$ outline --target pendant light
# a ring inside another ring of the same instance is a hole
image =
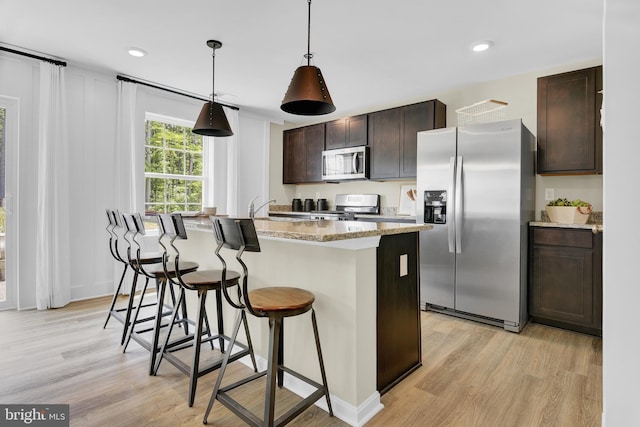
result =
[[[207,45],[212,48],[213,54],[212,90],[211,101],[204,104],[193,129],[193,133],[206,136],[219,137],[226,137],[234,135],[232,131],[221,104],[215,102],[215,50],[221,48],[222,43],[216,40],[208,40]]]
[[[336,110],[319,68],[310,64],[310,61],[313,56],[310,52],[310,38],[311,0],[308,0],[308,39],[307,54],[303,56],[307,59],[307,65],[298,67],[293,76],[280,108],[284,111],[292,114],[301,115],[320,115],[332,113]]]

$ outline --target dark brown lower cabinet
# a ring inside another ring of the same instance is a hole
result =
[[[419,282],[418,233],[403,234],[382,236],[377,252],[377,390],[383,394],[416,369],[421,366],[421,337],[419,299]]]
[[[594,234],[591,230],[547,227],[530,227],[529,311],[531,321],[584,333],[602,336],[602,234]]]

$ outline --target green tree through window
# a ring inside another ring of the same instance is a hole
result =
[[[190,127],[154,120],[147,119],[145,123],[145,212],[202,211],[203,179],[203,139],[201,135],[195,135]]]

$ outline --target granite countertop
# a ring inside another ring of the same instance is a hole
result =
[[[266,218],[256,218],[254,222],[258,236],[318,242],[326,242],[377,236],[409,233],[432,229],[432,225],[424,224],[381,222],[345,221],[310,220],[293,219],[289,220]],[[208,218],[185,218],[185,227],[193,229],[212,229],[212,224]]]
[[[595,234],[603,232],[603,224],[601,223],[572,224],[556,223],[548,221],[533,221],[528,223],[530,226],[543,227],[565,228],[580,229],[584,229],[591,230]]]

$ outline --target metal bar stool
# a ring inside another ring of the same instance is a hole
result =
[[[204,416],[203,423],[207,425],[207,420],[216,399],[248,424],[254,426],[281,426],[287,424],[323,396],[326,398],[330,416],[333,414],[321,350],[313,304],[315,297],[312,293],[302,289],[290,287],[268,287],[248,291],[248,268],[241,258],[244,251],[260,252],[260,246],[254,224],[252,219],[212,218],[216,238],[220,243],[216,254],[227,268],[219,251],[221,247],[237,250],[236,257],[243,270],[242,285],[242,300],[232,337],[232,342],[236,339],[242,315],[247,311],[257,317],[268,317],[270,330],[268,363],[267,370],[253,375],[225,387],[221,387],[229,356],[226,355]],[[322,380],[320,384],[284,366],[278,355],[281,350],[280,333],[284,318],[302,314],[311,311],[311,317]],[[316,390],[274,421],[275,397],[278,372],[285,372],[313,386]],[[266,375],[266,392],[264,414],[262,420],[231,397],[229,391]]]
[[[214,270],[200,270],[184,274],[179,267],[180,261],[180,252],[174,243],[176,239],[188,239],[181,214],[158,214],[158,222],[161,230],[160,245],[164,248],[163,263],[167,278],[170,283],[180,287],[178,302],[174,307],[168,330],[154,369],[154,376],[164,358],[190,377],[188,394],[189,406],[193,406],[198,378],[220,367],[223,360],[222,356],[204,367],[200,367],[200,356],[202,343],[210,342],[213,350],[213,341],[218,340],[221,352],[225,354],[225,341],[232,341],[229,337],[224,335],[224,331],[222,307],[222,282],[227,287],[237,286],[240,274],[232,271]],[[198,296],[198,308],[196,328],[192,341],[183,345],[170,347],[170,338],[173,325],[176,320],[181,303],[185,300],[185,291],[196,291]],[[242,350],[232,354],[233,345],[228,346],[226,353],[228,361],[234,361],[246,355],[250,356],[255,372],[257,372],[256,363],[246,318],[244,315],[242,319],[247,337],[247,345],[234,342]],[[208,291],[215,291],[218,332],[215,336],[211,336],[205,306]],[[190,366],[172,353],[187,347],[193,347],[192,363]],[[174,255],[172,263],[170,260],[168,247],[163,242],[164,237],[170,239],[169,244]]]
[[[146,280],[144,288],[141,294],[138,306],[134,305],[138,276],[138,270],[132,267],[133,261],[130,256],[131,244],[131,237],[135,231],[127,227],[123,227],[123,220],[121,215],[118,211],[107,209],[108,224],[107,229],[110,235],[109,242],[111,255],[118,261],[124,264],[123,271],[117,288],[114,294],[106,321],[103,328],[105,328],[111,316],[123,323],[123,330],[121,338],[121,345],[124,345],[131,322],[133,310],[138,310],[145,307],[155,306],[156,302],[143,304],[143,301],[146,289],[148,285],[148,277]],[[123,284],[126,273],[130,266],[134,273],[132,284],[128,300],[127,307],[116,309],[115,305]],[[159,264],[162,260],[161,254],[158,252],[154,253],[142,253],[136,263],[147,264]],[[122,255],[120,251],[119,237],[118,230],[122,230],[122,239],[127,243],[127,256]],[[152,318],[140,319],[139,322],[148,321]]]
[[[162,260],[162,253],[158,262],[145,262],[146,258],[142,251],[142,246],[137,237],[146,234],[142,216],[138,213],[127,213],[122,215],[127,231],[132,237],[128,240],[129,246],[127,253],[129,263],[137,276],[141,274],[147,278],[141,294],[141,300],[145,295],[149,279],[154,279],[156,283],[156,294],[157,298],[155,315],[142,319],[138,318],[143,304],[139,303],[129,327],[124,345],[123,352],[125,352],[131,339],[135,341],[150,352],[149,369],[149,375],[153,374],[159,347],[159,339],[160,329],[169,325],[161,323],[163,318],[172,314],[175,305],[180,305],[183,315],[177,322],[184,326],[185,334],[185,341],[189,339],[188,325],[185,302],[176,303],[173,287],[169,287],[172,303],[171,307],[165,304],[166,285],[168,277],[176,275],[172,265],[169,271],[165,271]],[[196,271],[199,267],[198,263],[185,261],[176,266],[182,274]],[[136,327],[139,324],[149,320],[153,320],[153,326],[141,329]],[[143,338],[142,334],[150,331],[154,332],[150,341]],[[135,248],[136,257],[132,256],[133,245]],[[176,341],[173,345],[179,345]]]
[[[129,265],[128,261],[124,256],[120,254],[119,245],[119,237],[117,229],[119,230],[123,227],[121,225],[119,211],[108,209],[106,211],[108,222],[106,229],[109,234],[109,249],[112,256],[115,260],[123,265],[123,270],[116,290],[114,293],[103,329],[106,327],[112,315],[124,324],[124,317],[121,316],[120,313],[127,310],[127,308],[116,309],[115,306],[125,278]]]

